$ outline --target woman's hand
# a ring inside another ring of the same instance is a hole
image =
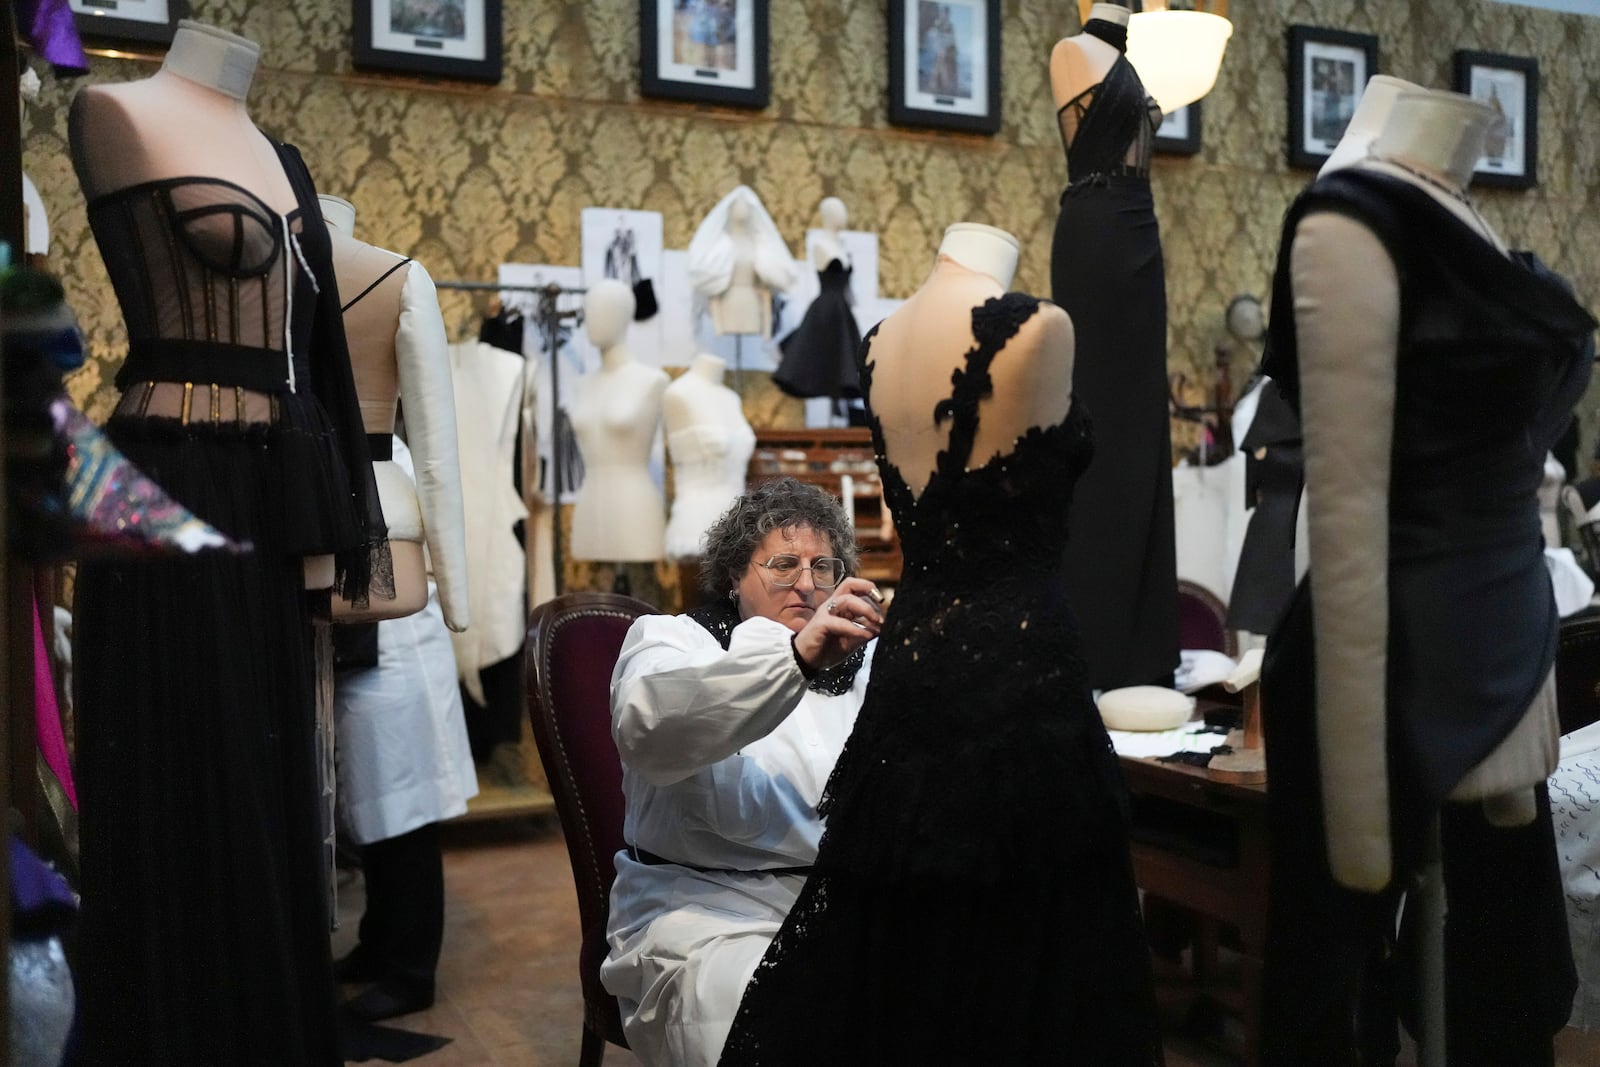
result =
[[[843,579],[794,638],[795,651],[811,670],[820,670],[837,665],[857,649],[878,635],[883,621],[883,597],[872,582],[857,576]]]

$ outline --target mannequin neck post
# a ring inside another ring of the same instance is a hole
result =
[[[1394,160],[1438,176],[1464,191],[1480,158],[1492,124],[1498,117],[1489,107],[1461,94],[1432,90],[1402,92],[1395,100],[1388,117],[1372,144],[1371,155],[1380,160]]]
[[[181,22],[163,62],[162,70],[244,103],[260,56],[260,46],[254,42],[214,27],[186,19]]]
[[[726,367],[725,361],[718,357],[707,353],[702,353],[695,356],[688,369],[688,373],[712,384],[719,385],[723,383]]]
[[[1014,236],[998,228],[976,223],[956,223],[947,228],[937,254],[971,270],[991,277],[1005,289],[1009,289],[1018,264],[1020,245]]]

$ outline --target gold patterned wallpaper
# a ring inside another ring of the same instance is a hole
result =
[[[192,0],[193,16],[259,41],[265,51],[248,106],[260,127],[301,147],[321,189],[353,200],[364,240],[417,257],[438,278],[492,279],[501,261],[578,263],[580,209],[595,204],[661,211],[667,247],[684,247],[704,213],[736,182],[752,185],[796,247],[823,195],[843,197],[856,227],[880,234],[882,292],[905,296],[922,280],[944,225],[964,218],[1004,227],[1024,241],[1017,287],[1047,294],[1049,245],[1065,168],[1049,95],[1047,60],[1054,41],[1078,28],[1072,0],[1003,0],[1004,128],[994,138],[903,130],[887,125],[886,5],[848,0],[776,0],[770,5],[772,106],[756,114],[638,98],[638,4],[633,0],[505,0],[505,78],[487,87],[353,73],[349,62],[350,4],[345,0]],[[1193,158],[1161,157],[1153,175],[1168,272],[1171,365],[1199,388],[1208,381],[1225,305],[1238,292],[1266,296],[1283,210],[1311,175],[1284,164],[1287,25],[1301,23],[1378,34],[1382,71],[1434,86],[1449,86],[1453,51],[1467,48],[1537,57],[1540,67],[1538,187],[1524,192],[1485,190],[1478,197],[1484,213],[1513,244],[1531,247],[1570,278],[1590,306],[1600,300],[1600,148],[1593,108],[1600,95],[1600,20],[1473,0],[1233,0],[1234,36],[1215,89],[1204,102],[1204,148]],[[66,114],[77,83],[47,80],[25,123],[25,167],[45,198],[54,230],[52,258],[84,323],[94,359],[70,383],[73,395],[97,419],[107,415],[121,342],[120,317],[87,225],[66,149]],[[756,424],[793,423],[799,406],[757,389],[750,414]],[[154,60],[96,59],[90,81],[147,77]],[[446,321],[465,334],[473,317],[470,299],[446,295]],[[1596,393],[1582,409],[1592,443]]]

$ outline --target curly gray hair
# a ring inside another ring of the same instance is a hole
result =
[[[735,587],[745,572],[758,545],[773,530],[806,527],[828,538],[833,554],[844,560],[847,575],[857,570],[858,555],[853,528],[840,502],[818,487],[787,476],[761,485],[744,493],[710,528],[705,535],[706,547],[700,571],[700,582],[707,593],[720,595]]]

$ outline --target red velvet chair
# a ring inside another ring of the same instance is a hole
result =
[[[609,680],[624,637],[635,617],[657,611],[642,601],[611,593],[583,592],[562,595],[537,607],[531,615],[526,646],[528,705],[532,730],[565,835],[578,898],[582,937],[579,966],[585,1008],[580,1067],[600,1067],[606,1041],[627,1048],[616,1001],[599,982],[598,970],[608,951],[605,936],[616,852],[623,848],[624,800],[621,790],[621,764],[610,733]]]
[[[1236,634],[1226,627],[1226,607],[1220,599],[1203,586],[1190,580],[1178,580],[1178,592],[1180,647],[1186,649],[1209,649],[1223,652],[1232,657],[1238,657]]]

